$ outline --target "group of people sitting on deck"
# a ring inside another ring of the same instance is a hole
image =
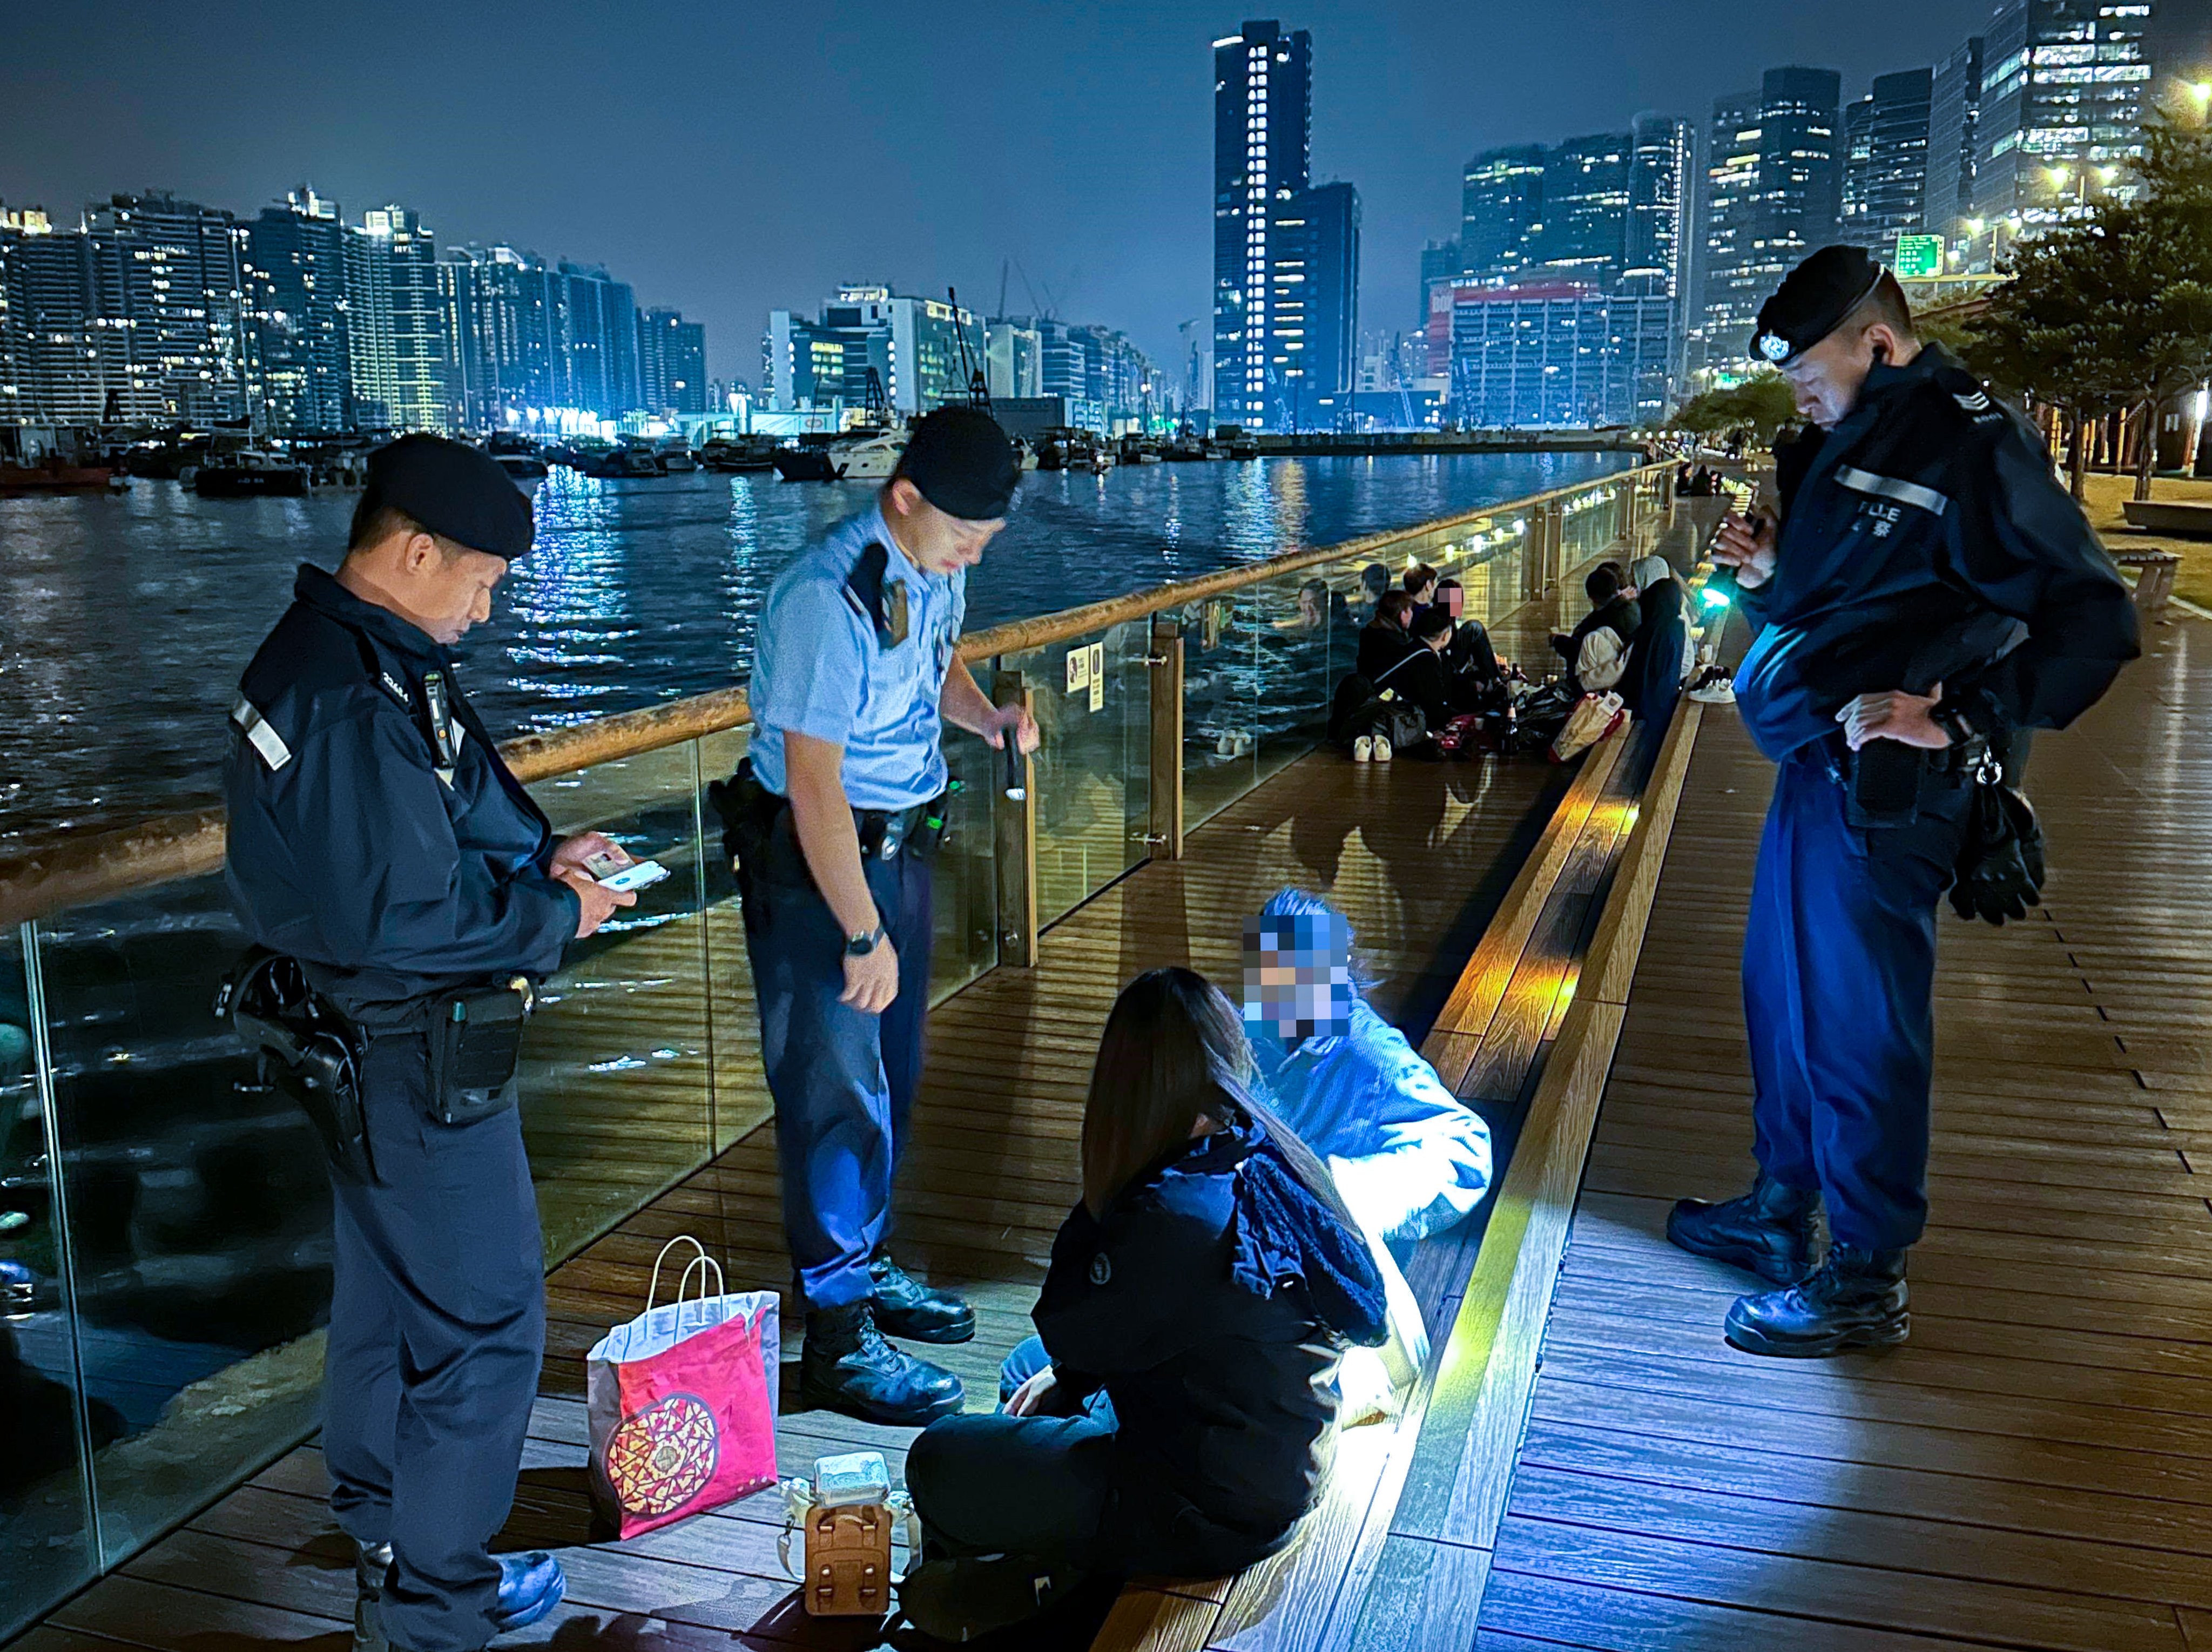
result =
[[[1390,1414],[1428,1356],[1423,1321],[1398,1263],[1409,1247],[1468,1216],[1491,1182],[1488,1128],[1363,997],[1346,920],[1317,897],[1286,889],[1245,926],[1243,1009],[1190,969],[1156,969],[1127,985],[1109,1016],[1091,1081],[1081,1136],[1082,1198],[1055,1238],[1030,1337],[1004,1364],[998,1413],[956,1415],[933,1423],[910,1447],[906,1478],[926,1532],[926,1558],[902,1596],[915,1620],[956,1639],[1030,1619],[1084,1583],[1143,1573],[1212,1576],[1249,1565],[1285,1545],[1318,1496],[1339,1427]]]
[[[1398,588],[1376,588],[1378,581],[1388,582],[1388,571],[1375,564],[1363,573],[1363,582],[1372,597],[1358,635],[1352,670],[1338,690],[1340,702],[1387,695],[1418,709],[1428,731],[1442,730],[1457,716],[1488,708],[1497,701],[1513,665],[1498,655],[1484,625],[1468,613],[1463,583],[1422,563],[1407,570]]]

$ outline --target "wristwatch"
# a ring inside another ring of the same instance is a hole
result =
[[[844,956],[854,958],[865,957],[872,954],[885,936],[885,929],[879,924],[871,930],[857,932],[848,937],[844,947]]]

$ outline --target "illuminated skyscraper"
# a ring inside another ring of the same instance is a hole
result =
[[[257,335],[261,411],[268,430],[276,434],[338,431],[348,428],[349,372],[344,258],[345,234],[337,206],[305,185],[264,210],[246,228],[246,280],[251,319]]]
[[[1689,342],[1690,371],[1735,374],[1747,365],[1748,337],[1759,307],[1795,264],[1836,238],[1840,193],[1839,76],[1835,71],[1791,66],[1768,70],[1759,89],[1717,99],[1711,131],[1702,252],[1701,295]]]
[[[1285,33],[1277,21],[1247,21],[1239,34],[1215,40],[1214,261],[1214,416],[1217,421],[1267,429],[1281,421],[1283,385],[1271,375],[1272,358],[1283,354],[1273,330],[1273,223],[1278,216],[1305,217],[1291,202],[1310,182],[1311,40],[1306,31]]]
[[[1936,66],[1932,81],[1927,186],[1923,220],[1927,230],[1954,243],[1971,238],[1967,222],[1975,216],[1976,147],[1982,89],[1984,40],[1982,36],[1971,37]]]
[[[93,279],[88,339],[103,385],[103,412],[127,421],[199,422],[246,417],[250,410],[252,348],[245,290],[242,229],[232,213],[160,193],[116,195],[87,210],[85,222]]]
[[[1894,258],[1897,236],[1922,231],[1926,222],[1933,70],[1920,69],[1876,76],[1869,94],[1844,109],[1844,153],[1838,235],[1843,241],[1865,248],[1886,262]]]
[[[1512,279],[1534,262],[1533,243],[1544,222],[1547,151],[1540,145],[1527,145],[1486,150],[1468,161],[1463,172],[1462,217],[1460,240],[1462,271],[1470,281],[1495,282]]]
[[[2141,133],[2153,71],[2146,36],[2152,4],[2111,4],[2108,0],[2004,0],[1992,18],[1984,38],[1984,72],[1977,139],[1974,216],[1992,223],[2015,220],[2023,230],[2071,216],[2108,191],[2124,197],[2133,192],[2127,164],[2142,152]]]
[[[1299,430],[1335,428],[1348,411],[1357,369],[1357,298],[1359,253],[1360,204],[1357,191],[1350,183],[1336,182],[1303,190],[1279,202],[1269,237],[1271,284],[1267,366],[1270,398],[1264,428]]]
[[[5,286],[5,347],[10,358],[4,373],[15,386],[7,416],[33,422],[83,423],[99,421],[107,401],[106,365],[94,342],[95,300],[91,243],[82,232],[56,232],[44,210],[0,211],[0,283]],[[118,347],[108,353],[117,357],[120,345],[111,330],[102,328],[95,336]]]
[[[1629,197],[1621,283],[1625,291],[1678,298],[1686,292],[1692,240],[1688,216],[1691,209],[1694,137],[1690,122],[1673,116],[1644,113],[1637,117],[1632,129]]]
[[[446,307],[441,295],[434,237],[413,211],[394,204],[366,212],[362,225],[348,229],[345,244],[348,349],[356,424],[365,428],[441,431],[450,422],[445,374],[447,353]]]
[[[654,307],[643,313],[638,319],[638,351],[641,407],[660,415],[705,413],[708,408],[703,325],[685,320],[678,310]]]
[[[1538,279],[1574,281],[1603,292],[1619,280],[1626,254],[1629,212],[1632,135],[1623,132],[1572,137],[1545,151],[1540,229],[1533,236],[1529,249]]]

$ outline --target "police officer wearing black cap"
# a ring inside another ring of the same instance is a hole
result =
[[[449,647],[489,616],[493,589],[533,540],[532,504],[485,453],[437,437],[413,434],[376,452],[337,574],[302,566],[289,607],[243,675],[225,770],[229,894],[252,940],[297,965],[319,1024],[337,1029],[358,1092],[362,1139],[333,1161],[334,1266],[322,1436],[334,1516],[360,1548],[359,1646],[467,1652],[551,1612],[564,1588],[559,1564],[543,1553],[491,1557],[487,1546],[507,1516],[544,1349],[543,1254],[536,1206],[514,1101],[512,1035],[534,984],[559,966],[564,948],[636,898],[600,889],[584,861],[623,853],[597,833],[558,843],[459,688]]]
[[[915,423],[895,473],[867,510],[840,524],[776,579],[766,602],[750,693],[755,725],[744,767],[716,799],[737,862],[769,1083],[775,1102],[785,1227],[806,1319],[801,1390],[809,1401],[885,1423],[917,1426],[963,1406],[959,1378],[884,1339],[956,1344],[974,1336],[975,1315],[957,1297],[930,1290],[899,1268],[887,1248],[892,1182],[920,1076],[932,938],[930,853],[944,819],[949,775],[940,742],[945,723],[1033,750],[1038,732],[1027,710],[994,707],[957,655],[968,573],[1003,525],[1019,476],[1013,445],[986,411],[964,406],[939,409]]]
[[[1725,518],[1713,556],[1733,569],[1755,637],[1734,683],[1747,730],[1779,769],[1758,859],[1742,963],[1759,1175],[1748,1195],[1717,1205],[1685,1200],[1671,1213],[1668,1234],[1681,1248],[1752,1270],[1780,1288],[1739,1299],[1726,1315],[1726,1339],[1754,1354],[1814,1356],[1903,1341],[1908,1331],[1905,1255],[1925,1224],[1937,899],[1978,853],[1967,829],[1974,789],[2002,767],[2016,771],[2025,730],[2063,727],[2098,700],[2139,647],[2132,599],[2080,510],[2055,480],[2045,442],[1940,347],[1919,342],[1896,279],[1861,249],[1830,246],[1801,263],[1760,311],[1753,349],[1786,378],[1811,430],[1777,453],[1781,515]],[[2034,889],[1996,890],[1982,915],[2024,912]],[[1815,1266],[1814,1218],[1824,1204],[1830,1242]]]

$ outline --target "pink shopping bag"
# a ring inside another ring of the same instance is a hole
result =
[[[778,1297],[773,1292],[724,1293],[720,1269],[694,1238],[672,1239],[656,1260],[645,1314],[611,1330],[586,1356],[590,1456],[595,1492],[624,1540],[730,1503],[777,1483],[775,1440],[780,1346]],[[655,1306],[660,1262],[670,1249],[686,1243],[698,1254],[686,1266],[674,1303]],[[686,1297],[694,1273],[700,1278],[700,1294]]]

